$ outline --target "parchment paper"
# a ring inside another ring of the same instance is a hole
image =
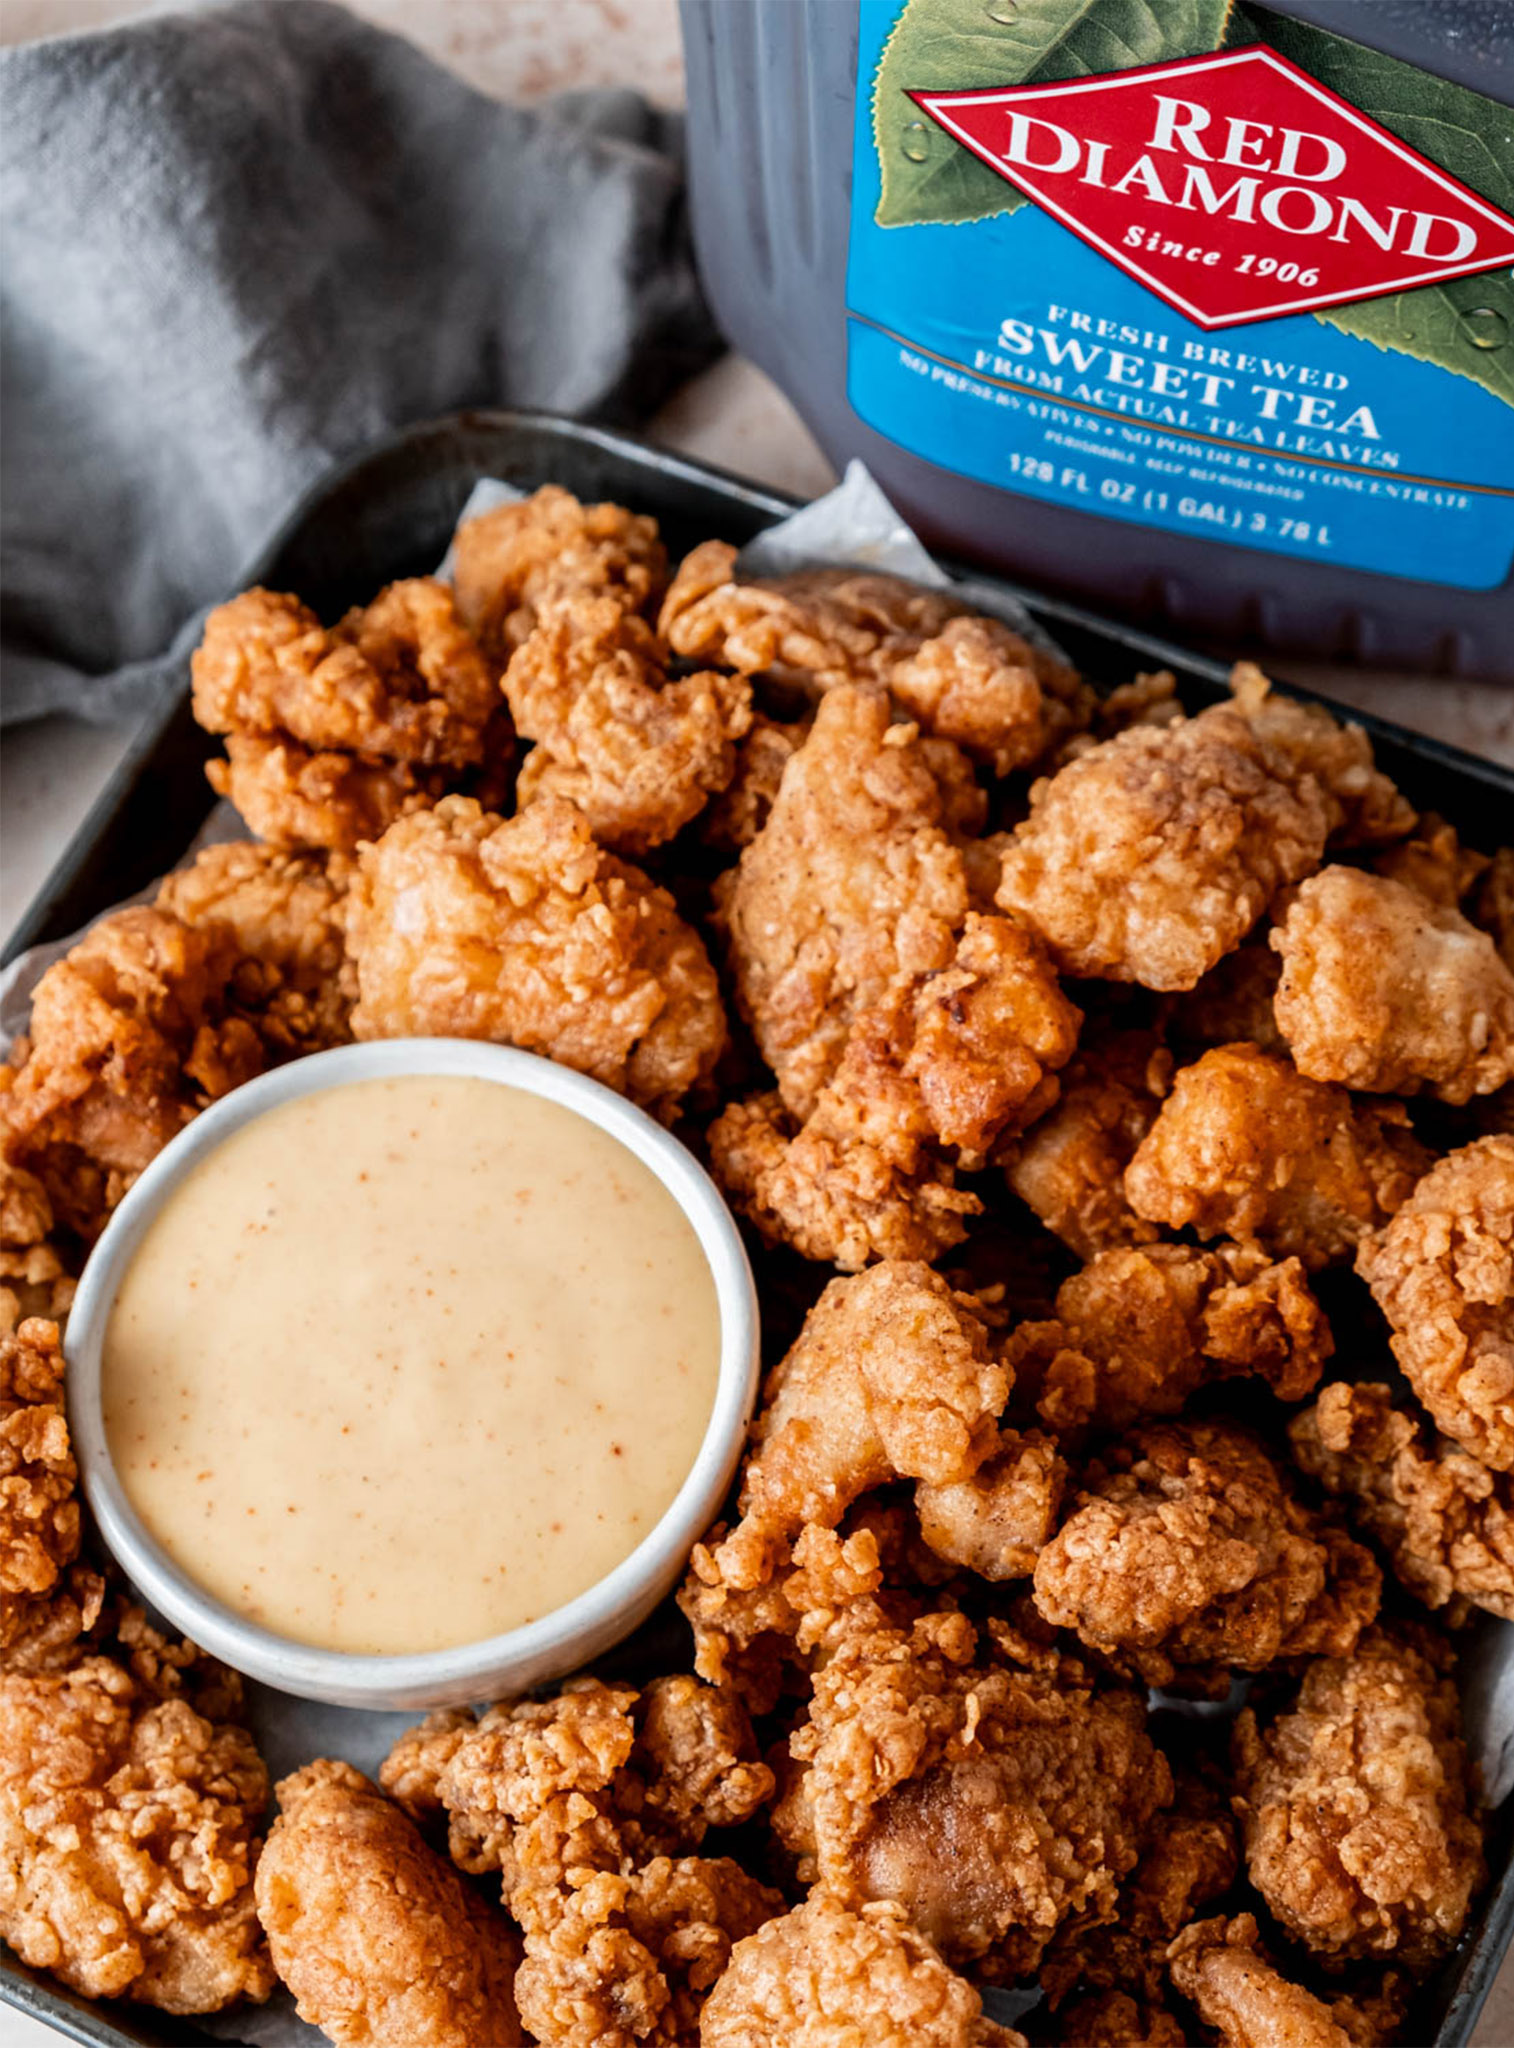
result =
[[[852,566],[900,575],[935,589],[952,585],[861,463],[852,461],[841,484],[749,543],[738,557],[738,572],[749,576],[782,574],[817,565]],[[302,1701],[249,1680],[249,1720],[274,1782],[314,1756],[340,1756],[371,1776],[399,1733],[418,1717],[412,1714],[381,1714]],[[1469,1748],[1491,1803],[1500,1803],[1514,1785],[1514,1626],[1482,1615],[1461,1638],[1464,1721]],[[242,2008],[198,2022],[215,2037],[263,2048],[319,2048],[325,2037],[296,2018],[286,1993],[281,1992],[263,2009]],[[0,980],[0,1038],[6,1043],[24,1028],[32,990],[41,973],[75,941],[77,935],[19,957]],[[968,587],[973,605],[993,612],[1022,635],[1054,650],[1054,644],[1017,601],[974,582]],[[526,494],[502,480],[484,479],[474,487],[458,522]],[[204,845],[247,835],[234,810],[222,803],[186,854],[186,862]],[[1034,2001],[1029,1993],[994,2009],[1004,2017]],[[452,553],[450,546],[437,573],[450,580]],[[1227,1712],[1231,1704],[1201,1709],[1206,1714]],[[132,901],[152,900],[152,889]]]

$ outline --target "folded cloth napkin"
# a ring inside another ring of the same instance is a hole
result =
[[[226,594],[297,494],[333,460],[394,425],[469,405],[520,405],[633,424],[719,348],[698,290],[686,230],[680,121],[627,92],[576,93],[528,110],[487,99],[408,44],[321,0],[236,0],[233,4],[0,51],[0,302],[4,315],[0,638],[5,719],[63,709],[111,720],[141,712],[162,692],[198,609]]]

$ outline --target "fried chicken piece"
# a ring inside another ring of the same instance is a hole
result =
[[[1060,1438],[1093,1429],[1116,1432],[1143,1418],[1178,1414],[1194,1391],[1208,1380],[1250,1373],[1264,1379],[1280,1400],[1297,1401],[1313,1390],[1334,1347],[1328,1323],[1295,1257],[1273,1265],[1259,1248],[1225,1244],[1210,1252],[1172,1243],[1101,1252],[1058,1289],[1055,1321],[1023,1323],[1012,1332],[1001,1357],[1013,1376],[1017,1411],[1033,1402],[1036,1415]]]
[[[1351,1652],[1324,1657],[1308,1667],[1295,1704],[1264,1729],[1248,1707],[1236,1721],[1233,1738],[1237,1796],[1250,1878],[1281,1925],[1299,1942],[1328,1959],[1393,1956],[1417,1972],[1444,1956],[1465,1924],[1469,1901],[1483,1874],[1480,1827],[1468,1811],[1468,1775],[1449,1645],[1426,1630],[1373,1628]]]
[[[730,1858],[656,1858],[632,1872],[574,1871],[567,1894],[553,1898],[546,1912],[533,1900],[517,1990],[523,2019],[542,2048],[699,2048],[706,1995],[726,1971],[734,1947],[784,1910],[783,1895],[759,1883]]]
[[[1264,935],[1249,941],[1226,956],[1190,991],[1172,999],[1167,1015],[1173,1037],[1188,1045],[1205,1048],[1240,1042],[1251,1043],[1266,1052],[1287,1055],[1288,1049],[1277,1022],[1273,1003],[1283,966]]]
[[[1261,1954],[1257,1924],[1253,1915],[1243,1914],[1229,1920],[1219,1917],[1187,1927],[1170,1949],[1170,1972],[1174,1987],[1194,2005],[1204,2023],[1218,2030],[1222,2048],[1351,2048],[1372,2039],[1347,2029],[1331,2006],[1283,1977]]]
[[[344,862],[248,842],[234,842],[204,848],[191,865],[168,876],[155,901],[190,927],[230,937],[238,955],[230,983],[230,1001],[254,1023],[266,1050],[276,1056],[324,1049],[348,1041],[351,998],[344,981],[346,892],[351,873]]]
[[[81,1656],[81,1643],[94,1637],[106,1606],[106,1580],[90,1566],[77,1561],[67,1567],[47,1593],[16,1601],[0,1626],[0,1672],[32,1675],[58,1673],[70,1667]]]
[[[533,630],[539,605],[561,595],[611,598],[626,613],[642,612],[659,594],[666,579],[666,556],[655,519],[608,502],[585,505],[560,486],[548,484],[520,502],[502,504],[463,523],[454,541],[453,577],[458,613],[485,652],[502,667]]]
[[[1203,1239],[1221,1236],[1264,1244],[1275,1257],[1297,1256],[1311,1272],[1346,1258],[1405,1201],[1431,1157],[1413,1134],[1401,1104],[1355,1104],[1344,1089],[1300,1075],[1287,1060],[1243,1043],[1213,1049],[1179,1071],[1152,1127],[1137,1149],[1125,1174],[1125,1193],[1137,1215],[1174,1229],[1192,1227]]]
[[[257,1034],[247,1020],[226,1015],[226,989],[237,959],[230,935],[191,928],[160,908],[129,908],[107,916],[43,975],[34,992],[29,1037],[5,1080],[3,1136],[8,1160],[40,1181],[58,1226],[87,1241],[93,1239],[136,1176],[203,1105],[260,1071],[265,1059]]]
[[[430,577],[391,583],[367,608],[354,608],[329,632],[309,608],[292,596],[254,588],[212,611],[191,664],[195,718],[207,731],[292,740],[308,750],[367,754],[416,765],[466,767],[478,760],[484,725],[498,702],[494,674],[459,619],[450,589]]]
[[[1125,1991],[1112,1989],[1093,1993],[1072,2002],[1060,2013],[1056,2038],[1059,2048],[1188,2048],[1188,2037],[1181,2023],[1164,2007],[1133,1998]]]
[[[855,1911],[821,1892],[766,1925],[734,1947],[728,1966],[706,2001],[699,2036],[705,2048],[849,2048],[865,2042],[868,2048],[1026,2048],[1022,2036],[983,2018],[979,1992],[945,1966],[933,1946],[892,1902],[869,1903]]]
[[[60,1322],[71,1306],[76,1285],[61,1247],[53,1241],[56,1224],[55,1212],[41,1178],[12,1161],[8,1105],[18,1068],[0,1064],[0,1335],[11,1335],[29,1316]]]
[[[489,815],[472,799],[454,798],[400,822],[361,854],[349,901],[348,942],[359,995],[351,1026],[358,1040],[415,1034],[482,1038],[542,1053],[617,1089],[656,1114],[670,1117],[687,1091],[712,1070],[726,1030],[715,975],[697,935],[678,918],[672,899],[640,872],[598,849],[582,814],[561,799],[544,798],[508,821]]]
[[[772,1794],[772,1772],[758,1761],[749,1722],[738,1702],[684,1677],[657,1682],[644,1694],[588,1679],[572,1681],[554,1699],[494,1707],[469,1731],[435,1722],[391,1758],[385,1773],[424,1803],[434,1796],[449,1815],[452,1856],[470,1871],[499,1870],[507,1902],[525,1931],[525,1959],[515,1982],[522,2020],[547,2048],[632,2048],[639,2042],[693,2048],[703,1993],[724,1968],[731,1944],[783,1908],[783,1900],[726,1859],[705,1860],[669,1853],[698,1844],[707,1828],[743,1821]]]
[[[1301,884],[1270,940],[1284,968],[1274,1003],[1277,1023],[1301,1074],[1365,1091],[1404,1094],[1427,1090],[1453,1105],[1495,1090],[1514,1076],[1514,977],[1487,937],[1453,909],[1433,904],[1405,883],[1334,865]]]
[[[1433,904],[1456,910],[1491,864],[1488,857],[1463,845],[1454,826],[1433,812],[1423,814],[1413,834],[1375,855],[1370,864],[1376,874],[1406,884]]]
[[[917,1482],[915,1498],[923,1540],[938,1557],[996,1583],[1029,1576],[1036,1558],[1054,1530],[1068,1470],[1053,1440],[1035,1429],[1001,1432],[998,1448],[966,1479],[943,1483]]]
[[[479,1719],[455,1709],[432,1715],[398,1742],[379,1771],[380,1785],[419,1822],[447,1813],[452,1858],[472,1873],[499,1870],[508,1895],[521,1881],[519,1844],[554,1801],[569,1796],[594,1823],[602,1868],[699,1847],[707,1830],[744,1822],[772,1796],[773,1772],[759,1760],[749,1717],[737,1696],[682,1674],[654,1680],[643,1691],[586,1680],[570,1681],[554,1699],[495,1705]]]
[[[719,1522],[692,1551],[688,1571],[676,1599],[695,1637],[694,1668],[713,1687],[733,1691],[756,1716],[772,1712],[782,1694],[789,1664],[798,1660],[795,1645],[801,1615],[787,1598],[786,1582],[775,1560],[772,1576],[755,1587],[738,1586],[728,1579],[721,1564],[728,1527]],[[729,1560],[733,1569],[741,1570],[743,1561],[739,1556]]]
[[[1053,1626],[1073,1629],[1087,1645],[1160,1687],[1185,1670],[1220,1666],[1253,1671],[1305,1655],[1347,1655],[1377,1612],[1381,1577],[1368,1552],[1306,1511],[1288,1492],[1282,1474],[1256,1439],[1233,1424],[1216,1420],[1138,1429],[1089,1468],[1073,1512],[1038,1558],[1034,1578],[1035,1606]]]
[[[207,762],[206,777],[217,794],[231,803],[250,832],[266,844],[287,850],[324,849],[351,856],[365,842],[376,840],[396,819],[435,803],[447,786],[444,772],[329,750],[315,752],[289,740],[234,733],[225,738],[226,759]]]
[[[1288,760],[1293,779],[1311,778],[1323,792],[1330,810],[1330,845],[1341,848],[1371,846],[1399,840],[1415,828],[1419,816],[1388,777],[1375,768],[1371,741],[1362,726],[1337,720],[1323,705],[1273,692],[1271,683],[1253,663],[1236,663],[1229,680],[1234,700],[1263,744]]]
[[[723,1582],[738,1590],[753,1590],[771,1579],[787,1542],[807,1523],[833,1528],[857,1497],[900,1476],[942,1484],[969,1477],[996,1447],[995,1421],[1009,1391],[1005,1371],[989,1358],[988,1334],[969,1297],[956,1294],[940,1276],[921,1263],[889,1260],[855,1277],[832,1281],[812,1309],[795,1344],[766,1380],[739,1500],[743,1520],[713,1555]]]
[[[808,739],[789,764],[766,825],[722,882],[721,901],[738,1001],[792,1116],[807,1118],[839,1061],[856,1017],[882,1001],[896,977],[935,973],[949,967],[969,907],[962,858],[944,828],[941,789],[913,725],[893,724],[882,691],[841,686],[824,696]]]
[[[737,743],[751,722],[751,689],[745,679],[709,670],[669,681],[652,630],[611,596],[565,595],[539,599],[535,627],[511,658],[502,683],[518,732],[536,743],[521,773],[518,798],[523,805],[550,794],[576,802],[601,843],[627,854],[640,854],[672,838],[735,775]]]
[[[1124,1194],[1124,1170],[1154,1121],[1170,1080],[1173,1061],[1152,1032],[1115,1030],[1087,1036],[1061,1077],[1061,1099],[1008,1152],[1004,1170],[1010,1188],[1056,1236],[1084,1260],[1116,1245],[1149,1243],[1159,1235],[1155,1226],[1135,1214]]]
[[[1356,1267],[1391,1325],[1393,1354],[1440,1432],[1499,1472],[1514,1471],[1514,1136],[1489,1136],[1444,1157],[1420,1180],[1390,1223],[1361,1242]]]
[[[348,1764],[319,1758],[279,1784],[280,1813],[258,1863],[255,1884],[257,1907],[278,1974],[295,1996],[299,2016],[344,2048],[515,2048],[523,2040],[512,1991],[521,1943],[510,1923],[487,1907],[446,1862],[426,1845],[406,1816]]]
[[[978,1633],[961,1613],[927,1614],[906,1628],[888,1625],[867,1599],[833,1623],[806,1719],[790,1738],[790,1755],[801,1767],[773,1815],[778,1836],[799,1856],[799,1876],[855,1907],[867,1900],[894,1899],[949,1963],[992,1958],[991,1973],[1017,1977],[1031,1971],[1063,1918],[1078,1911],[1109,1918],[1119,1883],[1134,1865],[1151,1818],[1172,1796],[1171,1772],[1145,1732],[1144,1703],[1129,1690],[1094,1690],[1075,1666],[974,1662]]]
[[[78,1554],[80,1539],[78,1479],[63,1402],[64,1362],[57,1324],[34,1317],[21,1323],[14,1334],[0,1335],[0,1660],[9,1668],[9,1651],[36,1628],[38,1611]]]
[[[1001,776],[1040,757],[1054,739],[1088,720],[1093,700],[1068,665],[992,618],[971,614],[957,597],[894,577],[843,568],[820,568],[775,578],[735,580],[736,549],[717,540],[699,545],[679,567],[662,606],[658,629],[678,654],[827,691],[848,683],[881,684],[925,731],[955,742]]]
[[[1293,1421],[1289,1434],[1297,1464],[1331,1493],[1351,1501],[1355,1521],[1383,1547],[1400,1581],[1430,1608],[1471,1604],[1514,1621],[1514,1481],[1443,1439],[1429,1436],[1416,1416],[1393,1406],[1390,1389],[1382,1383],[1335,1383],[1323,1389],[1316,1404]]]
[[[268,1778],[250,1738],[241,1727],[207,1718],[191,1704],[182,1685],[155,1684],[108,1657],[91,1655],[60,1672],[0,1675],[0,1934],[28,1967],[48,1970],[85,1997],[121,1997],[182,2015],[218,2010],[238,1998],[265,1999],[274,1982],[254,1910],[251,1881]]]
[[[736,743],[734,771],[726,788],[712,796],[700,817],[699,836],[704,843],[723,852],[738,853],[753,842],[768,820],[788,763],[805,743],[810,728],[807,721],[782,722],[756,711],[744,737]]]
[[[1064,997],[1036,939],[1010,920],[969,913],[951,965],[939,972],[895,981],[882,1001],[856,1018],[837,1068],[797,1131],[774,1093],[731,1106],[708,1132],[714,1173],[768,1240],[789,1243],[805,1255],[856,1271],[871,1258],[932,1258],[964,1236],[964,1223],[982,1204],[953,1185],[957,1166],[976,1167],[1000,1138],[1034,1116],[1056,1090],[1055,1071],[1074,1049],[1081,1013]]]
[[[1232,1887],[1240,1867],[1239,1846],[1226,1785],[1216,1771],[1179,1767],[1174,1773],[1174,1797],[1136,1865],[1121,1887],[1114,1920],[1065,1923],[1043,1960],[1039,1979],[1053,2007],[1079,1983],[1103,1992],[1136,1993],[1142,2008],[1159,2012],[1165,1990],[1168,1946],[1183,1926]]]
[[[1312,775],[1297,776],[1288,754],[1262,740],[1234,706],[1215,706],[1197,716],[1161,727],[1136,726],[1093,748],[1032,789],[1030,817],[1018,827],[1005,855],[997,902],[1038,929],[1062,971],[1170,990],[1192,989],[1220,958],[1242,941],[1280,888],[1310,873],[1320,862],[1333,811]]]
[[[452,591],[431,577],[392,583],[367,607],[354,608],[330,631],[296,598],[255,588],[211,612],[192,662],[194,712],[201,726],[227,737],[227,757],[207,765],[209,780],[261,838],[282,847],[321,846],[349,853],[409,810],[434,800],[466,770],[503,771],[512,748],[494,672],[457,616]]]
[[[1469,909],[1474,921],[1491,935],[1505,965],[1514,970],[1514,848],[1503,846],[1497,849],[1472,897]]]

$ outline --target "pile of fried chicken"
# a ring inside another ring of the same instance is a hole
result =
[[[1414,1990],[1454,1946],[1484,1875],[1480,1799],[1461,1736],[1454,1633],[1478,1610],[1514,1620],[1514,849],[1475,850],[1392,786],[1362,731],[1237,669],[1230,700],[1185,717],[1164,675],[1096,696],[1065,663],[944,592],[844,569],[751,580],[722,541],[701,544],[672,573],[653,520],[549,486],[463,526],[452,581],[401,581],[328,627],[295,596],[253,589],[211,614],[192,667],[196,716],[226,747],[208,772],[256,837],[209,848],[142,906],[108,915],[42,976],[0,1100],[0,1936],[79,1992],[199,2014],[285,1986],[333,2043],[414,2048],[1013,2048],[1027,2037],[986,2016],[1006,1989],[1038,1988],[1027,2035],[1068,2048],[1365,2048],[1399,2038]],[[428,1717],[400,1740],[372,1783],[344,1761],[317,1758],[278,1786],[276,1820],[234,1676],[150,1626],[81,1525],[58,1332],[83,1258],[137,1174],[206,1105],[272,1064],[335,1044],[418,1032],[522,1046],[598,1078],[677,1129],[747,1223],[771,1362],[732,1514],[695,1548],[680,1595],[690,1668]]]

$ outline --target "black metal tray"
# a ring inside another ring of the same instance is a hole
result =
[[[243,580],[296,591],[323,617],[332,618],[389,579],[431,571],[444,553],[459,511],[480,477],[496,476],[529,489],[554,480],[586,499],[615,499],[657,516],[673,555],[712,535],[740,544],[793,511],[799,501],[626,437],[544,415],[480,410],[410,427],[339,467],[306,496]],[[142,730],[5,947],[0,965],[33,945],[64,937],[174,866],[215,803],[201,766],[219,748],[191,719],[187,666],[180,690]],[[1421,2018],[1411,2048],[1464,2048],[1514,1933],[1514,1801],[1508,1801],[1489,1834],[1490,1879],[1468,1932],[1419,1999]],[[1419,808],[1444,811],[1474,845],[1507,841],[1514,816],[1514,772],[1353,709],[1344,712],[1370,731],[1379,762]],[[1137,669],[1170,668],[1190,710],[1226,696],[1226,665],[1013,584],[963,571],[1018,596],[1098,687],[1127,681]],[[0,1948],[0,2000],[95,2048],[215,2048],[203,2031],[140,2008],[88,2004],[25,1969]]]

